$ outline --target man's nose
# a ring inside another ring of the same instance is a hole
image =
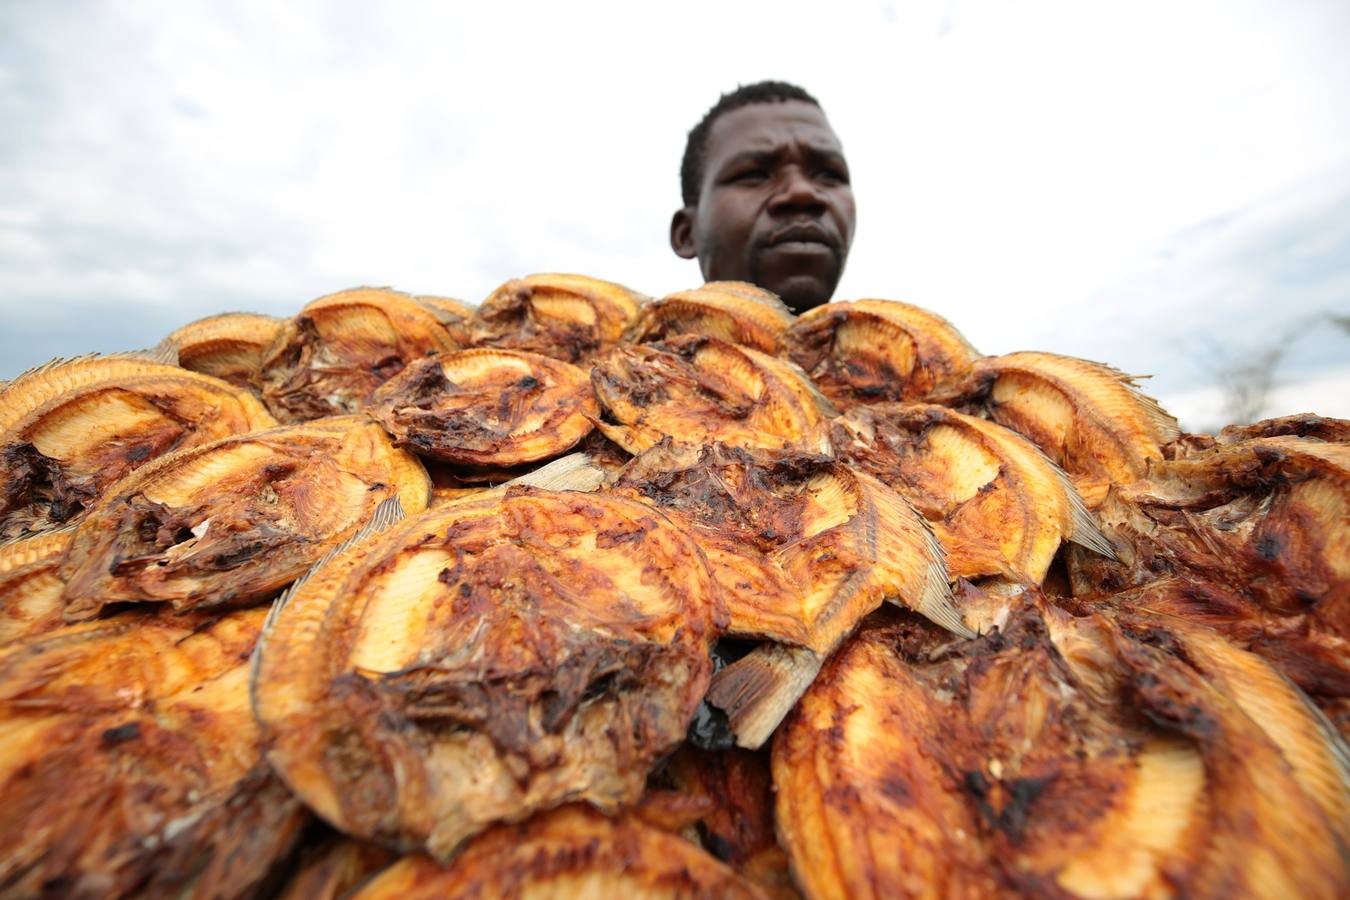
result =
[[[809,212],[815,214],[823,213],[825,209],[825,199],[818,185],[805,170],[797,166],[789,166],[783,171],[775,193],[770,202],[770,211],[776,213]]]

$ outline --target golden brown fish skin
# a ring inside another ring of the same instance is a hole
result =
[[[1231,425],[1224,427],[1216,437],[1218,442],[1228,444],[1238,443],[1256,438],[1275,437],[1288,437],[1309,438],[1329,442],[1350,443],[1350,420],[1319,416],[1309,413],[1263,420],[1249,425]]]
[[[696,448],[667,442],[634,459],[615,482],[613,491],[656,506],[694,535],[708,556],[731,617],[729,634],[768,637],[789,643],[801,643],[822,654],[833,649],[859,619],[888,599],[928,610],[935,618],[950,621],[943,606],[946,590],[933,584],[943,561],[920,517],[891,491],[871,477],[825,457],[762,453],[716,444]],[[893,584],[890,574],[872,579],[872,568],[891,565],[907,569]],[[879,522],[892,510],[878,507],[892,499],[908,522]],[[908,527],[904,534],[889,534],[887,527]],[[865,607],[845,613],[842,608],[861,603]],[[840,591],[828,591],[837,581]]]
[[[239,388],[252,390],[254,375],[260,365],[264,352],[271,344],[285,320],[279,317],[254,313],[236,312],[206,317],[187,324],[172,332],[165,340],[177,348],[179,364],[182,368],[219,378]]]
[[[0,647],[22,638],[49,631],[63,624],[61,596],[64,586],[59,576],[59,568],[73,534],[72,526],[13,540],[0,545]]]
[[[356,288],[319,298],[306,305],[297,316],[285,323],[264,353],[254,383],[268,407],[279,421],[292,423],[357,412],[364,408],[374,390],[417,358],[460,349],[460,341],[444,326],[438,313],[406,294],[385,288]]]
[[[747,347],[697,335],[682,335],[656,344],[620,346],[596,362],[591,372],[592,385],[605,412],[618,426],[600,425],[602,433],[635,455],[667,436],[689,443],[719,442],[734,446],[821,453],[829,453],[827,420],[835,411],[796,367]]]
[[[24,374],[0,391],[0,539],[51,529],[75,520],[119,478],[163,454],[276,424],[255,397],[218,379],[130,355],[59,360]]]
[[[474,349],[416,361],[375,391],[370,413],[387,427],[398,443],[423,456],[461,465],[507,467],[538,462],[564,453],[590,432],[600,412],[587,373],[573,365],[536,354],[492,349]]]
[[[778,837],[789,856],[796,882],[807,897],[989,897],[1002,893],[986,859],[978,815],[964,797],[964,771],[979,771],[966,748],[974,744],[965,724],[949,715],[909,673],[894,651],[894,636],[864,629],[835,654],[780,729],[773,744],[772,758]]]
[[[244,897],[253,893],[293,845],[308,816],[264,764],[247,693],[247,659],[266,612],[252,609],[224,617],[187,616],[172,622],[131,612],[103,622],[68,626],[0,650],[0,817],[0,892],[14,896],[122,897],[129,896]]]
[[[1165,617],[1173,631],[1183,626],[1213,631],[1235,647],[1258,655],[1301,689],[1326,714],[1342,737],[1350,740],[1350,642],[1327,631],[1307,615],[1284,615],[1265,610],[1237,590],[1199,578],[1182,575],[1167,575],[1156,580],[1112,594],[1088,594],[1085,598],[1059,601],[1082,615],[1100,611],[1112,616],[1124,614]]]
[[[487,827],[577,799],[609,810],[638,801],[648,772],[679,743],[708,683],[716,611],[712,584],[695,544],[655,510],[631,501],[591,494],[512,488],[435,508],[339,553],[293,590],[265,638],[254,683],[255,708],[269,738],[269,759],[296,792],[323,817],[350,833],[448,860],[463,840]]]
[[[621,285],[579,275],[546,273],[508,281],[495,290],[478,308],[467,327],[472,346],[518,350],[536,353],[574,364],[589,360],[618,344],[647,298]]]
[[[646,304],[631,329],[632,340],[641,343],[664,340],[679,335],[690,334],[707,336],[750,347],[768,354],[780,352],[783,333],[796,318],[775,294],[744,282],[710,282],[697,289],[678,292]]]
[[[1149,464],[1164,457],[1163,448],[1180,435],[1175,420],[1135,386],[1133,378],[1103,364],[1049,353],[1021,352],[977,360],[967,375],[933,392],[932,402],[955,406],[967,412],[982,414],[1030,439],[1073,478],[1090,507],[1094,507],[1109,484],[1130,482],[1146,476]]]
[[[332,546],[356,531],[384,499],[398,495],[407,509],[420,512],[429,501],[430,483],[424,470],[413,456],[394,447],[380,425],[364,417],[349,417],[265,430],[172,454],[142,468],[109,489],[108,495],[81,521],[59,572],[66,585],[63,597],[65,621],[77,621],[97,615],[107,604],[121,602],[169,603],[178,612],[190,609],[245,605],[270,597],[300,575]]]
[[[926,517],[944,548],[951,579],[999,576],[1017,583],[1041,584],[1061,543],[1073,540],[1103,554],[1112,552],[1067,476],[1026,439],[999,425],[934,405],[880,404],[855,408],[832,422],[832,441],[839,459],[867,472],[895,489]]]
[[[867,403],[923,400],[938,386],[965,374],[980,355],[945,318],[919,307],[891,300],[864,299],[829,303],[804,313],[783,335],[784,353],[811,376],[825,394],[842,409]]]
[[[498,826],[473,840],[455,861],[444,869],[425,856],[411,856],[392,866],[356,894],[354,900],[438,898],[445,897],[513,898],[534,897],[764,898],[760,890],[694,844],[646,824],[631,814],[611,819],[588,807],[574,805],[535,816],[522,824]]]
[[[1299,775],[1274,738],[1238,702],[1186,661],[1187,648],[1178,653],[1174,637],[1163,630],[1129,622],[1107,631],[1115,656],[1125,668],[1128,690],[1153,724],[1191,741],[1204,759],[1209,804],[1208,833],[1204,852],[1193,860],[1182,889],[1187,895],[1205,897],[1343,897],[1350,889],[1350,846],[1346,843],[1347,822],[1329,822],[1319,804],[1301,787]]]
[[[1271,613],[1286,616],[1308,615],[1313,628],[1350,640],[1350,444],[1330,443],[1307,438],[1281,436],[1245,440],[1153,466],[1147,480],[1114,488],[1101,508],[1101,521],[1116,542],[1121,563],[1074,557],[1075,594],[1108,593],[1171,575],[1210,582],[1245,597]]]
[[[614,486],[616,492],[648,502],[666,512],[698,542],[719,585],[729,616],[728,633],[773,640],[715,674],[706,700],[726,713],[740,746],[760,747],[810,682],[822,662],[866,615],[888,600],[916,610],[960,635],[972,635],[951,603],[941,551],[922,518],[892,490],[870,476],[823,457],[759,453],[717,445],[698,448],[666,442],[635,458]]]
[[[1306,754],[1298,763],[1311,777],[1295,775],[1278,743],[1256,722],[1280,719],[1257,711],[1250,690],[1237,701],[1206,680],[1171,633],[1146,622],[1097,615],[1075,620],[1032,596],[1011,611],[999,631],[970,642],[943,647],[912,622],[873,620],[828,663],[775,742],[773,759],[780,835],[807,896],[1131,896],[1169,894],[1200,897],[1338,895],[1350,877],[1343,843],[1305,787],[1328,769]],[[1306,714],[1300,727],[1281,725],[1284,735],[1327,737]]]
[[[1262,657],[1241,648],[1207,628],[1174,617],[1134,613],[1128,620],[1134,627],[1155,629],[1168,635],[1187,662],[1211,686],[1245,713],[1277,746],[1307,797],[1322,810],[1344,853],[1350,856],[1350,750],[1334,727],[1297,686]]]

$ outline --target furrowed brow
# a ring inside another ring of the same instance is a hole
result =
[[[743,165],[771,165],[777,157],[773,151],[745,151],[734,155],[723,162],[718,168],[719,174]]]

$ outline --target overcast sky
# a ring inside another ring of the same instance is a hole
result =
[[[237,308],[290,315],[315,296],[367,283],[478,301],[504,279],[537,271],[581,271],[659,295],[701,282],[696,264],[675,258],[666,242],[685,134],[723,90],[768,77],[798,82],[819,97],[849,155],[859,210],[858,235],[838,297],[900,298],[942,312],[986,354],[1045,348],[1156,375],[1148,388],[1193,428],[1219,422],[1214,372],[1287,335],[1295,336],[1268,414],[1311,410],[1350,417],[1350,337],[1325,316],[1350,313],[1350,4],[1342,0],[1171,2],[944,2],[595,4],[49,2],[8,0],[0,12],[0,379],[53,356],[150,345],[186,320]]]

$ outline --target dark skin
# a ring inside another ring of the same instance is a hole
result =
[[[819,107],[799,100],[754,104],[724,113],[710,129],[704,175],[697,203],[676,212],[671,223],[671,246],[680,257],[699,260],[705,280],[739,280],[754,283],[779,295],[798,314],[829,301],[842,274],[855,229],[856,208],[841,144]]]

